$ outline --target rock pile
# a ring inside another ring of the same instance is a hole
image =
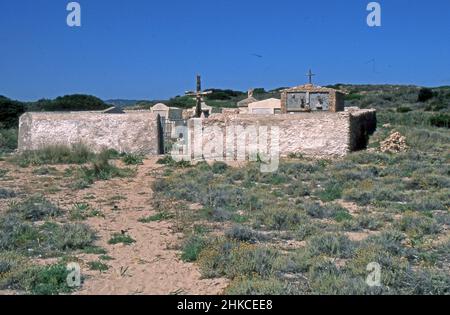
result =
[[[386,153],[397,153],[406,151],[408,148],[406,141],[406,138],[399,133],[400,132],[396,132],[392,134],[391,134],[386,140],[382,142],[380,148],[381,152]]]

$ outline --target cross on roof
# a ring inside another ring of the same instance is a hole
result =
[[[201,76],[197,74],[197,81],[196,92],[186,92],[186,96],[194,96],[196,99],[196,117],[200,119],[202,112],[202,108],[201,106],[203,101],[203,97],[212,93],[212,91],[202,91],[201,84]]]
[[[311,69],[310,69],[308,74],[305,76],[309,77],[309,84],[312,84],[312,77],[316,75],[317,74],[313,74]]]

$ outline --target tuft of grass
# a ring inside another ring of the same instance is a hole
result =
[[[109,180],[116,177],[122,178],[126,177],[130,177],[135,175],[135,170],[127,169],[122,169],[117,167],[109,162],[109,152],[103,152],[96,157],[93,162],[91,166],[82,166],[78,171],[76,175],[77,179],[71,188],[78,189],[83,189],[89,187],[96,181],[101,180]]]
[[[100,210],[94,209],[91,208],[90,205],[83,203],[76,203],[69,212],[69,219],[72,221],[83,221],[87,219],[87,218],[104,216],[104,215]]]
[[[227,164],[223,162],[216,162],[212,165],[211,169],[214,174],[224,174],[228,169],[229,168]]]
[[[142,218],[138,220],[139,222],[144,223],[158,222],[173,219],[174,217],[175,216],[171,214],[163,211],[151,216]]]
[[[166,165],[171,167],[185,169],[183,168],[188,168],[192,167],[192,164],[188,161],[183,161],[185,160],[179,161],[175,161],[170,155],[166,155],[165,157],[158,160],[157,163],[157,164]]]
[[[63,293],[69,293],[73,291],[73,288],[70,288],[67,283],[67,277],[69,276],[69,272],[64,265],[57,264],[43,267],[35,267],[28,270],[24,273],[21,282],[23,282],[23,287],[28,291],[35,295],[57,295]]]
[[[12,204],[9,210],[10,213],[14,213],[20,215],[24,220],[36,222],[37,221],[41,221],[46,219],[53,218],[60,216],[62,213],[61,209],[50,202],[41,195],[34,195],[23,201],[19,203]]]
[[[233,227],[225,232],[225,236],[228,238],[239,241],[243,242],[254,243],[260,240],[264,240],[265,238],[263,235],[253,230],[248,227],[240,225],[234,225]]]
[[[99,256],[99,259],[105,261],[109,261],[114,260],[114,258],[108,255],[103,255]]]
[[[83,253],[87,254],[102,255],[106,255],[107,253],[107,252],[104,248],[96,246],[94,246],[90,245],[83,248]]]
[[[204,238],[200,236],[196,235],[193,235],[187,239],[184,243],[182,248],[182,252],[181,259],[186,262],[193,262],[197,260],[199,256],[200,253],[206,245],[206,242]]]
[[[408,212],[403,215],[401,220],[397,224],[399,229],[405,233],[412,238],[421,238],[428,235],[436,235],[441,231],[441,227],[435,219],[419,214],[412,212]]]
[[[16,129],[2,129],[0,126],[0,155],[4,153],[10,153],[14,151],[17,147],[18,140],[18,130]]]
[[[32,171],[33,175],[42,176],[52,175],[56,175],[58,174],[58,170],[56,168],[52,167],[41,167],[34,170]]]
[[[318,193],[319,198],[324,202],[328,202],[336,200],[341,198],[343,192],[342,183],[330,182],[325,185],[325,186],[323,190]]]
[[[91,160],[95,155],[86,145],[80,144],[76,144],[70,147],[59,145],[48,146],[38,150],[32,151],[27,151],[17,155],[10,160],[21,167],[48,165],[63,164],[84,164]]]
[[[8,199],[15,198],[17,195],[14,191],[4,188],[0,188],[0,199]]]
[[[142,165],[143,163],[144,156],[136,154],[126,154],[122,157],[122,161],[127,165]]]
[[[346,258],[350,258],[352,255],[356,246],[353,242],[349,240],[347,236],[339,234],[328,233],[316,236],[315,236],[309,240],[307,247],[309,251],[312,255],[326,255],[331,257]]]
[[[103,263],[99,261],[91,261],[93,262],[88,262],[88,264],[87,264],[90,270],[104,272],[110,269],[108,265]]]
[[[108,243],[109,244],[113,245],[118,244],[130,245],[136,242],[132,237],[126,234],[122,233],[114,233]]]

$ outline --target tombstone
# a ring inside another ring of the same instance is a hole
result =
[[[237,103],[237,106],[240,108],[246,108],[250,105],[249,104],[259,101],[253,96],[254,92],[254,89],[249,89],[248,92],[248,97],[245,99]]]
[[[284,90],[281,93],[281,113],[293,113],[317,111],[339,112],[344,111],[344,93],[334,89],[317,86],[311,84],[307,84]]]
[[[281,110],[281,100],[273,98],[272,98],[265,100],[256,102],[249,104],[248,109],[248,113],[251,114],[261,114],[272,115]]]
[[[169,118],[169,114],[170,108],[164,104],[162,103],[157,103],[159,104],[155,104],[151,109],[151,112],[155,114],[159,114],[161,117],[162,118],[167,119]]]

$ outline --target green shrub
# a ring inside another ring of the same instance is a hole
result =
[[[324,262],[313,267],[308,274],[311,291],[312,294],[329,295],[361,295],[369,293],[370,289],[365,282],[365,278],[361,277],[354,277],[342,270],[340,270],[331,262]]]
[[[356,223],[359,228],[368,230],[375,231],[379,230],[383,225],[383,222],[374,216],[373,215],[369,215],[363,214],[364,215],[359,215],[356,220]]]
[[[338,234],[328,233],[312,237],[309,241],[307,247],[309,251],[312,255],[321,255],[323,254],[331,257],[344,258],[348,258],[352,255],[355,248],[355,244],[349,240],[347,236],[342,235]]]
[[[337,204],[326,204],[322,205],[318,203],[314,202],[306,202],[304,205],[307,214],[313,218],[322,219],[335,217],[339,212],[342,216],[343,213],[348,212],[346,209]]]
[[[16,197],[18,195],[13,191],[8,189],[2,188],[0,188],[0,199],[8,199]]]
[[[420,89],[418,97],[418,102],[425,102],[431,99],[435,96],[435,94],[432,89],[427,88],[424,88]]]
[[[94,156],[88,147],[82,144],[77,144],[70,147],[59,145],[48,146],[39,150],[31,151],[27,151],[15,156],[10,160],[22,167],[27,167],[30,165],[36,166],[62,164],[84,164],[91,160]]]
[[[430,124],[433,126],[441,128],[449,128],[450,126],[450,115],[448,114],[437,114],[439,115],[435,115],[430,118]]]
[[[174,217],[175,216],[171,214],[163,211],[151,216],[142,218],[138,220],[139,222],[143,223],[158,222],[173,219]]]
[[[293,289],[293,285],[286,281],[281,280],[274,277],[269,279],[251,278],[238,278],[231,282],[225,291],[225,294],[230,295],[237,295],[252,296],[265,295],[265,296],[298,294],[298,290]]]
[[[274,268],[274,264],[279,254],[277,251],[269,248],[250,245],[243,243],[231,251],[231,261],[225,268],[226,274],[228,278],[232,279],[243,276],[251,277],[258,276],[256,277],[268,278],[273,274]]]
[[[259,215],[257,219],[261,224],[265,225],[269,228],[274,230],[283,231],[297,229],[298,225],[304,222],[309,222],[309,218],[303,214],[299,211],[294,209],[268,209]]]
[[[17,129],[1,129],[0,127],[0,154],[3,153],[9,153],[13,151],[17,148],[18,140],[18,133]]]
[[[135,171],[130,169],[122,169],[117,167],[109,162],[109,156],[107,152],[103,152],[94,159],[91,166],[82,166],[78,171],[76,177],[78,178],[72,186],[72,188],[77,189],[83,189],[88,187],[96,181],[101,180],[109,180],[117,177],[121,178],[133,176],[135,173]]]
[[[185,160],[179,161],[175,161],[170,155],[166,155],[165,157],[158,160],[157,163],[158,164],[166,165],[171,167],[180,168],[182,169],[192,167],[192,164],[188,161],[183,161]]]
[[[87,218],[103,216],[103,214],[100,210],[94,209],[91,208],[90,205],[82,203],[76,203],[69,212],[69,219],[72,221],[83,221],[87,219]]]
[[[197,235],[193,235],[186,240],[183,245],[181,259],[186,262],[193,262],[197,260],[199,256],[200,253],[206,245],[206,240],[202,237]]]
[[[25,105],[20,102],[11,100],[5,97],[0,97],[0,128],[18,128],[19,117],[25,112]]]
[[[90,270],[104,272],[108,270],[109,268],[109,266],[99,261],[91,261],[93,262],[88,262],[88,266]]]
[[[73,288],[70,288],[67,283],[67,279],[69,272],[66,267],[67,266],[57,264],[48,266],[31,268],[23,273],[21,280],[20,278],[21,285],[26,291],[30,292],[35,295],[57,295],[63,293],[69,293],[73,291]]]
[[[40,195],[35,195],[30,197],[24,201],[17,203],[12,204],[9,210],[10,213],[14,213],[21,216],[24,220],[33,221],[41,221],[50,218],[54,218],[60,216],[62,213],[61,209],[54,205],[42,196]]]
[[[215,162],[212,166],[211,168],[214,174],[221,174],[225,173],[228,169],[228,165],[226,163],[222,162]]]
[[[263,235],[253,230],[248,227],[240,225],[234,225],[233,227],[225,232],[225,236],[231,239],[232,239],[243,242],[254,243],[260,240],[262,240],[266,239]]]
[[[42,176],[50,175],[54,175],[58,174],[58,170],[56,168],[50,167],[43,167],[33,170],[33,175]]]
[[[40,234],[39,230],[30,223],[26,222],[16,214],[12,214],[4,216],[0,219],[0,250],[9,251],[15,250],[22,251],[29,250],[34,255],[33,251],[37,248],[39,248],[40,238]]]
[[[406,106],[401,106],[403,107],[398,107],[397,110],[398,113],[407,113],[412,111],[412,109],[411,108]]]
[[[343,188],[341,183],[334,182],[330,182],[328,183],[327,183],[322,191],[320,191],[318,195],[320,199],[324,202],[328,202],[336,200],[342,198]]]
[[[29,268],[31,264],[30,260],[26,257],[21,255],[16,252],[11,252],[0,250],[0,290],[25,290],[25,288],[21,287],[21,279],[23,272]]]
[[[126,154],[122,159],[123,162],[127,165],[142,165],[144,157],[142,155],[132,154]]]
[[[208,246],[203,249],[198,257],[198,262],[202,276],[205,278],[216,278],[225,276],[226,274],[225,267],[230,263],[231,259],[231,250],[239,245],[236,241],[223,239],[218,239],[209,243]]]
[[[110,106],[97,97],[89,95],[77,94],[72,95],[67,95],[57,98],[53,100],[41,100],[33,104],[33,109],[40,111],[99,111],[104,110],[109,108]]]
[[[381,252],[387,252],[391,255],[396,256],[408,256],[414,255],[411,249],[407,248],[403,245],[405,237],[401,232],[394,230],[388,230],[384,231],[378,235],[374,235],[370,236],[365,240],[363,241],[363,245],[368,246],[377,247],[381,247]]]
[[[406,233],[413,238],[419,238],[423,237],[427,235],[432,235],[439,234],[441,230],[441,227],[434,218],[427,217],[423,215],[411,212],[407,212],[403,216],[399,223],[398,221],[398,226],[400,230]]]
[[[73,251],[83,249],[93,244],[96,238],[95,232],[88,226],[84,224],[76,223],[74,224],[68,224],[49,226],[48,231],[51,231],[50,241],[55,249],[66,251]],[[45,225],[43,228],[46,229]]]
[[[113,245],[118,244],[130,245],[136,242],[132,237],[126,234],[120,233],[114,233],[108,243],[109,244]]]

